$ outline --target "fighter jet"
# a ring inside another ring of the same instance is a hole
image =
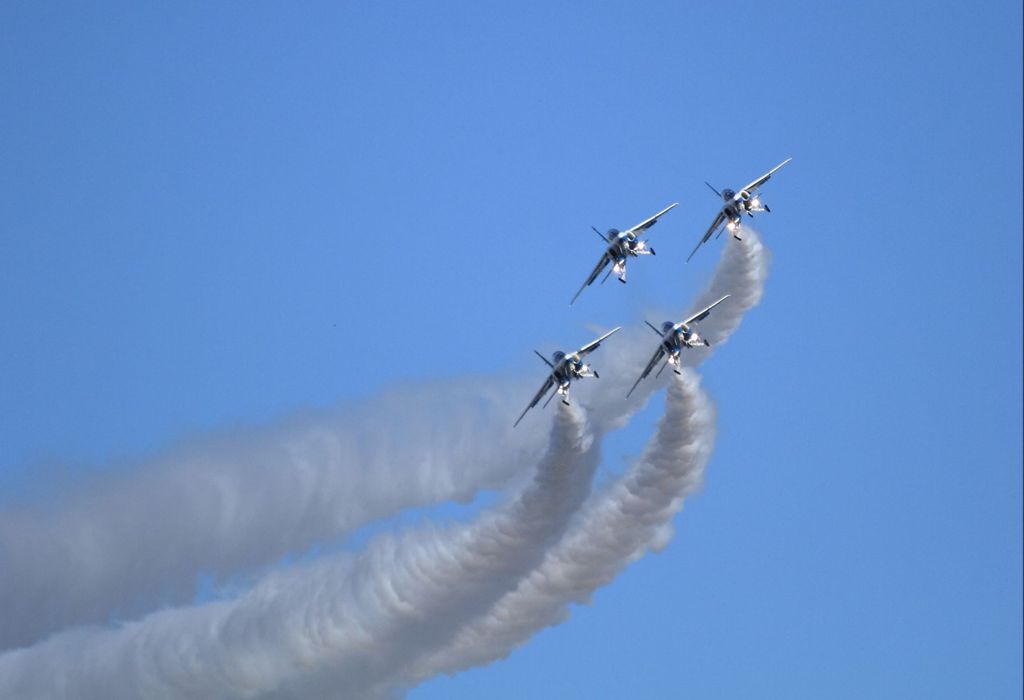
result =
[[[583,358],[599,347],[602,342],[622,328],[616,327],[573,353],[567,354],[561,351],[556,351],[552,356],[552,361],[547,360],[542,354],[534,350],[535,354],[551,368],[551,372],[540,389],[524,411],[515,422],[514,427],[518,425],[528,411],[536,405],[553,386],[557,389],[544,404],[545,408],[555,395],[561,396],[563,404],[568,405],[568,391],[572,380],[585,377],[592,377],[599,378],[599,374],[589,366],[583,363]]]
[[[691,326],[707,317],[714,308],[731,295],[725,295],[708,307],[679,323],[674,323],[670,321],[663,323],[660,330],[650,323],[645,321],[650,328],[661,338],[661,342],[650,361],[627,394],[627,399],[640,383],[653,369],[663,356],[667,355],[667,363],[657,372],[656,377],[660,375],[666,366],[672,365],[675,373],[679,374],[680,354],[683,348],[692,348],[702,345],[706,347],[711,344],[699,335]]]
[[[725,189],[721,193],[705,181],[705,183],[712,191],[724,201],[724,205],[715,218],[712,224],[687,259],[687,263],[693,256],[703,243],[707,242],[710,237],[724,225],[737,240],[742,240],[738,234],[744,212],[752,218],[755,212],[771,212],[755,193],[756,189],[765,183],[771,176],[793,158],[788,158],[765,174],[736,192],[730,189]]]
[[[603,234],[594,227],[591,228],[608,244],[606,250],[589,276],[569,304],[573,304],[583,290],[594,282],[607,265],[612,264],[611,268],[602,280],[602,285],[612,272],[616,273],[620,282],[626,283],[626,262],[628,257],[636,257],[642,255],[656,255],[654,249],[647,246],[647,241],[640,240],[638,236],[655,225],[660,217],[675,207],[679,203],[674,203],[660,212],[639,224],[625,231],[620,231],[614,228],[608,230],[607,235]]]

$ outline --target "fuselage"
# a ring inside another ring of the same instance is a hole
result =
[[[723,207],[723,213],[727,221],[734,225],[739,225],[742,220],[742,214],[745,208],[742,193],[737,194],[732,189],[725,189],[722,193],[722,197],[725,203]]]
[[[619,232],[614,229],[609,231],[609,238],[610,242],[608,252],[610,257],[616,262],[624,261],[627,256],[634,255],[633,251],[636,241],[635,235],[625,232]]]
[[[664,331],[663,342],[666,351],[670,356],[677,357],[683,347],[693,347],[704,342],[703,340],[695,330],[683,323],[678,323],[666,322],[663,326]]]
[[[610,229],[607,234],[607,238],[609,241],[608,253],[614,262],[622,264],[628,256],[638,257],[640,251],[646,247],[646,242],[639,239],[635,233],[627,232],[620,232],[616,229]]]
[[[722,193],[722,197],[725,203],[722,210],[727,222],[731,224],[730,230],[741,225],[743,213],[751,215],[755,212],[764,210],[758,197],[744,190],[737,193],[730,189],[725,189]]]
[[[561,389],[566,390],[573,379],[579,378],[585,374],[588,368],[576,353],[568,354],[561,351],[556,351],[552,357],[554,367],[552,374]]]

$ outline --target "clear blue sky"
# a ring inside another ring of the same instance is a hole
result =
[[[465,3],[409,3],[103,6],[6,3],[0,11],[0,353],[0,501],[18,501],[42,463],[97,470],[207,431],[256,424],[422,377],[543,372],[530,350],[586,340],[589,324],[635,323],[650,306],[684,307],[709,278],[721,241],[682,264],[718,206],[702,183],[739,186],[788,156],[795,158],[763,191],[772,211],[757,223],[774,256],[764,301],[701,373],[718,409],[719,436],[704,488],[677,519],[677,538],[664,553],[643,558],[561,626],[543,632],[505,661],[421,686],[410,698],[617,697],[1021,697],[1022,423],[1021,7],[1019,3],[514,3]],[[639,261],[628,285],[589,289],[571,310],[567,303],[601,251],[589,225],[626,227],[675,201],[681,202],[652,233],[659,256]],[[648,437],[652,416],[625,429],[614,446],[634,454]],[[605,470],[622,469],[620,453],[607,451]]]

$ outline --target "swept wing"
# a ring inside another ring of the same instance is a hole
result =
[[[787,159],[757,179],[747,185],[743,190],[751,194],[759,187],[765,183],[771,176],[786,164],[792,160],[792,158],[787,158]]]
[[[661,216],[676,207],[679,203],[673,203],[658,213],[637,225],[626,231],[626,233],[640,233],[647,230],[655,224]]]
[[[732,295],[727,294],[709,306],[686,319],[683,323],[686,325],[700,321],[707,317],[712,312],[710,311]]]
[[[660,361],[665,354],[665,350],[664,343],[659,343],[658,347],[653,356],[636,381],[627,394],[627,399],[642,380],[648,376],[649,374]]]
[[[547,378],[541,388],[523,412],[515,422],[513,427],[516,427],[530,409],[534,407],[554,385],[554,375],[550,374]]]
[[[719,211],[711,225],[703,237],[698,243],[688,257],[687,262],[692,258],[701,245],[708,241],[715,232],[717,230],[725,223],[726,215],[725,215],[724,209]]]
[[[621,330],[621,326],[615,328],[577,350],[576,354],[582,357],[588,354],[599,347],[602,342],[609,337],[620,330]]]
[[[593,283],[597,278],[605,267],[612,262],[611,256],[606,250],[591,273],[572,299],[570,303],[572,305],[585,288]]]

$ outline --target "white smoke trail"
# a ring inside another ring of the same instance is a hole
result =
[[[137,615],[155,605],[181,602],[191,597],[197,572],[221,577],[262,566],[319,541],[337,538],[362,525],[408,507],[471,497],[478,489],[500,487],[525,464],[535,464],[543,444],[542,421],[528,421],[512,432],[510,419],[525,394],[514,384],[489,379],[394,391],[343,412],[314,415],[263,431],[211,440],[197,447],[175,450],[133,470],[103,478],[62,503],[45,508],[8,506],[0,515],[0,649],[28,644],[66,626]],[[652,349],[650,336],[626,331],[616,339],[603,380],[581,391],[599,434],[623,425],[666,381],[648,378],[628,402],[621,399]],[[723,341],[761,296],[767,257],[755,233],[749,230],[743,245],[727,243],[713,281],[697,306],[728,292],[734,296],[704,323],[703,332],[717,344]],[[704,350],[683,354],[690,365],[707,356]],[[75,587],[65,585],[73,574]]]
[[[699,326],[700,333],[712,343],[711,349],[697,348],[683,351],[681,360],[684,366],[695,367],[708,358],[717,346],[724,344],[740,324],[745,314],[760,302],[768,272],[769,254],[754,229],[744,226],[743,241],[727,240],[714,274],[709,284],[685,314],[680,314],[680,319],[706,307],[726,294],[732,296],[715,309]],[[630,398],[625,396],[657,346],[657,340],[646,326],[639,325],[621,332],[607,344],[609,351],[601,359],[601,379],[579,395],[595,425],[595,433],[600,434],[622,427],[658,391],[667,385],[669,371],[656,378],[654,372],[639,385]]]
[[[346,687],[367,685],[423,650],[447,643],[464,623],[485,612],[541,560],[550,543],[562,534],[569,520],[585,498],[598,457],[598,445],[587,431],[580,410],[560,405],[548,449],[531,484],[515,500],[469,524],[376,538],[359,557],[327,556],[315,564],[272,575],[235,601],[161,612],[115,630],[78,630],[58,635],[36,646],[0,655],[0,697],[47,698],[66,696],[105,699],[151,697],[241,698],[269,694],[292,697],[323,697],[327,693],[346,695]]]
[[[319,541],[336,538],[374,520],[413,506],[468,499],[480,488],[497,488],[539,458],[546,442],[542,423],[511,430],[521,392],[520,384],[488,380],[439,383],[388,393],[344,410],[308,415],[271,428],[207,440],[202,444],[174,450],[154,460],[87,485],[62,502],[41,507],[8,505],[0,514],[0,649],[28,644],[69,625],[96,622],[147,611],[154,605],[187,601],[194,593],[195,576],[200,571],[219,576],[266,565]]]
[[[744,315],[761,301],[770,261],[770,253],[764,246],[757,232],[750,226],[744,224],[742,241],[731,240],[727,242],[711,283],[691,306],[686,316],[706,307],[726,294],[731,294],[731,298],[715,309],[713,313],[700,324],[701,333],[714,345],[722,344],[738,327]]]
[[[615,395],[624,396],[636,375],[625,368],[632,365],[637,373],[653,350],[652,335],[639,334],[616,346],[616,352],[608,356],[615,367],[611,380],[590,396],[596,415],[593,419],[596,434],[619,427],[665,383],[670,383],[664,415],[655,438],[636,467],[607,492],[589,504],[567,537],[546,558],[544,563],[486,615],[464,629],[450,646],[395,672],[394,678],[374,690],[386,692],[399,683],[414,684],[439,673],[452,673],[505,656],[539,630],[565,619],[570,602],[581,602],[649,548],[663,547],[671,537],[671,518],[682,506],[682,499],[699,481],[713,444],[713,410],[694,375],[668,373],[659,380],[649,376],[642,391],[635,392],[633,400],[615,404]],[[761,302],[770,256],[755,232],[747,227],[743,241],[727,243],[710,284],[691,307],[691,312],[705,307],[727,293],[733,296],[701,325],[702,334],[715,345],[723,344],[738,327],[745,313]],[[710,354],[701,349],[684,354],[684,364],[693,368]]]
[[[13,691],[57,692],[74,678],[74,688],[92,688],[99,697],[117,697],[114,690],[128,686],[130,696],[180,696],[194,693],[230,697],[222,689],[232,688],[242,696],[315,688],[327,678],[335,688],[346,655],[334,648],[328,656],[316,656],[337,639],[332,621],[349,622],[361,631],[363,645],[403,636],[403,626],[391,628],[377,616],[348,618],[346,610],[339,611],[325,591],[337,590],[353,565],[332,557],[310,567],[273,575],[234,602],[159,613],[119,630],[72,631],[27,649],[0,656],[0,678],[6,678]],[[487,406],[501,416],[453,423],[459,440],[444,439],[454,426],[449,417],[426,410],[432,420],[417,440],[407,441],[400,422],[383,422],[404,437],[401,447],[394,445],[386,428],[369,451],[369,461],[380,466],[389,479],[379,481],[381,504],[361,496],[378,482],[356,484],[341,502],[357,509],[365,499],[368,511],[384,514],[421,498],[441,500],[473,491],[478,485],[506,478],[516,470],[514,462],[537,452],[537,439],[509,431],[515,401],[506,396]],[[752,236],[741,246],[728,246],[708,295],[714,294],[719,277],[734,279],[730,292],[740,301],[732,321],[724,316],[701,330],[719,343],[735,328],[742,313],[759,299],[765,265],[759,242]],[[649,381],[641,400],[616,404],[597,400],[588,401],[600,412],[593,426],[600,432],[622,425],[659,386],[659,382]],[[466,615],[451,615],[444,633],[425,637],[391,656],[394,668],[407,677],[420,677],[402,657],[417,657],[424,646],[436,648]],[[641,353],[617,346],[612,362],[632,369],[640,367],[652,348],[648,337]],[[623,375],[612,382],[602,381],[594,399],[620,397],[632,379]],[[347,673],[351,688],[370,685],[384,671],[372,668],[364,674]],[[453,610],[479,615],[488,595],[475,600],[469,596]],[[445,553],[439,550],[424,556],[407,572],[410,576]],[[353,456],[338,450],[325,450],[336,464],[351,465]],[[488,581],[509,587],[516,584],[516,575],[509,571]],[[433,457],[425,462],[416,459],[415,448],[424,441]],[[280,636],[297,644],[278,654],[272,642]],[[410,464],[416,465],[416,485],[400,484]],[[191,684],[199,679],[213,683],[213,692],[200,691]],[[297,535],[288,532],[287,541],[310,541],[308,529]],[[195,571],[196,552],[186,551],[188,563],[180,569]],[[269,548],[256,544],[253,558],[263,562]],[[262,511],[252,515],[257,525],[272,523]],[[293,528],[295,509],[284,507],[285,520]],[[460,442],[469,446],[470,459],[458,458]],[[284,633],[313,628],[313,635],[295,637]],[[144,541],[178,540],[163,533],[149,538]],[[211,461],[209,472],[219,476],[223,466]],[[145,517],[125,516],[124,523],[147,522]],[[418,606],[404,608],[410,619],[417,619]],[[409,412],[414,420],[423,416],[422,404]],[[309,461],[314,471],[324,457],[321,453]],[[233,498],[240,484],[233,482],[225,491]],[[626,562],[608,564],[609,577]],[[398,485],[400,494],[389,498],[387,487]],[[332,520],[326,530],[345,531]],[[473,474],[474,467],[486,467],[484,476]],[[110,600],[123,600],[126,594],[119,590]],[[183,549],[196,548],[196,542],[185,541]],[[203,513],[215,513],[217,509],[202,508]]]
[[[666,400],[665,414],[659,422],[656,434],[637,463],[608,489],[592,497],[564,539],[547,554],[542,564],[482,617],[463,628],[449,646],[426,655],[404,669],[396,669],[393,683],[415,683],[441,673],[452,673],[504,657],[542,628],[555,625],[567,618],[569,604],[587,601],[596,589],[612,580],[624,567],[651,549],[663,548],[671,537],[671,519],[682,508],[683,498],[699,485],[714,442],[714,410],[692,370],[685,370],[682,376],[673,374]]]

